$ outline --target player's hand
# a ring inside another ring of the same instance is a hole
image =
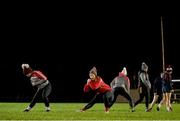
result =
[[[35,86],[35,82],[32,82],[32,86]]]

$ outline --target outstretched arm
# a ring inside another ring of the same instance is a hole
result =
[[[90,88],[88,84],[85,84],[84,88],[84,92],[89,92],[90,90]]]

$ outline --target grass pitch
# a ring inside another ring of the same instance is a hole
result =
[[[168,112],[165,110],[165,106],[162,107],[160,111],[156,111],[156,104],[154,107],[152,111],[150,112],[145,112],[145,106],[146,105],[142,104],[137,105],[135,113],[130,111],[128,103],[115,103],[108,114],[107,115],[104,111],[104,107],[103,103],[98,103],[96,104],[90,109],[85,112],[79,112],[78,110],[83,107],[86,103],[51,103],[51,112],[45,112],[44,105],[43,103],[37,103],[33,109],[29,112],[23,112],[23,110],[27,107],[29,103],[0,103],[0,120],[65,120],[116,120],[180,120],[180,104],[172,104],[173,108],[173,112]]]

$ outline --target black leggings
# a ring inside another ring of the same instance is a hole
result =
[[[102,94],[97,94],[92,98],[94,99],[90,99],[92,100],[82,109],[85,110],[86,110],[92,107],[96,102],[98,97],[102,96],[103,97],[103,101],[106,108],[110,108],[112,105],[113,95],[112,91],[108,91]]]
[[[131,96],[127,93],[123,87],[115,87],[113,90],[114,96],[114,100],[113,98],[112,106],[114,104],[119,94],[120,95],[121,95],[126,98],[129,102],[130,107],[133,108],[134,106],[133,100],[132,100]]]
[[[52,88],[50,82],[48,85],[41,89],[38,89],[33,98],[29,106],[32,108],[37,102],[39,98],[41,93],[42,93],[42,98],[44,102],[46,107],[49,107],[49,101],[48,96],[50,95]]]
[[[145,105],[148,110],[149,101],[150,95],[150,90],[148,88],[144,87],[139,87],[143,89],[141,90],[140,88],[141,91],[139,93],[140,96],[139,101],[138,99],[135,103],[135,106],[139,104],[141,101],[142,103],[144,96],[145,98]]]

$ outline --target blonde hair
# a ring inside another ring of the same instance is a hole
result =
[[[97,77],[97,71],[96,67],[94,67],[88,72],[91,73],[92,73],[96,75]]]

